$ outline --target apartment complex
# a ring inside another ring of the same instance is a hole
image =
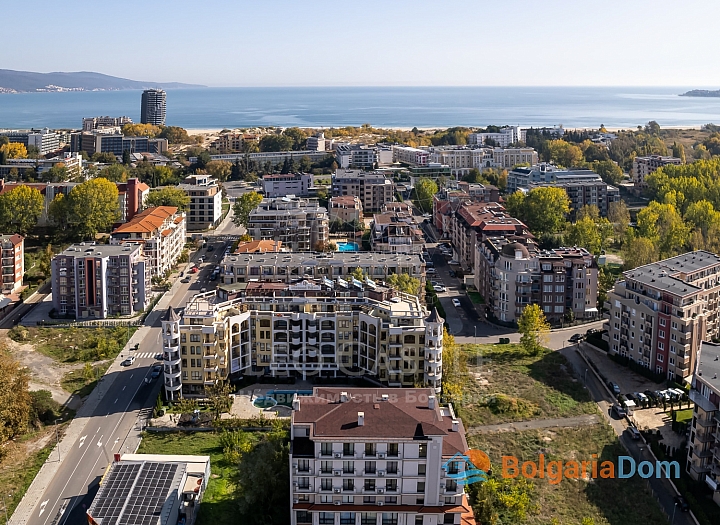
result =
[[[149,186],[141,182],[136,178],[129,178],[125,183],[117,182],[119,205],[121,216],[118,222],[123,223],[133,219],[140,211],[144,206],[145,200],[149,194],[150,190]]]
[[[150,302],[150,269],[139,245],[96,245],[92,243],[81,243],[72,245],[64,251],[53,258],[51,263],[52,277],[52,294],[53,306],[60,315],[73,315],[78,319],[102,319],[117,315],[126,315],[143,310]]]
[[[83,151],[90,155],[97,153],[111,153],[117,156],[122,156],[125,151],[132,153],[154,153],[159,154],[167,151],[168,147],[168,139],[160,138],[138,137],[126,137],[116,128],[98,128],[88,132],[74,133],[71,137],[71,152],[78,152]]]
[[[187,215],[187,231],[205,230],[218,226],[222,217],[222,191],[216,180],[207,175],[192,175],[185,178],[183,183],[178,186],[190,197],[189,211]]]
[[[645,180],[647,176],[658,169],[667,165],[682,165],[682,159],[670,156],[651,155],[649,156],[635,157],[633,161],[632,174],[632,178],[635,185],[636,189],[643,189],[647,187]]]
[[[364,169],[373,169],[378,162],[378,153],[376,148],[362,144],[337,144],[335,148],[335,155],[336,161],[339,167],[345,169],[349,168]]]
[[[27,169],[32,169],[36,174],[41,175],[55,166],[62,164],[67,170],[69,178],[77,177],[81,175],[83,170],[83,157],[78,153],[63,152],[62,154],[48,159],[44,158],[35,159],[31,158],[23,158],[7,159],[5,165],[0,165],[0,176],[4,177],[9,176],[13,169],[20,173]]]
[[[243,147],[246,142],[258,142],[258,138],[256,135],[233,132],[220,134],[216,140],[212,142],[211,146],[215,149],[222,152],[239,152],[243,151]]]
[[[518,167],[512,170],[508,174],[508,184],[507,188],[508,192],[514,192],[520,189],[526,189],[530,188],[532,184],[546,184],[555,185],[559,183],[598,182],[603,180],[598,174],[588,169],[574,169],[570,170],[562,169],[548,163],[541,163],[530,167]]]
[[[392,147],[393,155],[393,161],[405,164],[409,166],[426,166],[430,161],[430,151],[423,149],[400,145],[395,145]]]
[[[431,148],[430,161],[449,166],[452,174],[458,179],[475,169],[482,171],[492,168],[499,169],[512,168],[521,164],[535,165],[538,161],[537,152],[531,148],[493,148],[445,146]]]
[[[487,238],[477,244],[474,283],[477,290],[486,299],[486,314],[504,322],[515,322],[528,304],[538,304],[551,324],[557,324],[570,319],[593,319],[598,316],[597,297],[598,268],[593,255],[583,248],[560,248],[552,250],[539,250],[532,239],[513,236]]]
[[[18,234],[11,235],[0,235],[0,245],[2,252],[1,264],[2,270],[2,294],[9,294],[18,292],[23,283],[24,269],[24,237]]]
[[[358,196],[361,202],[365,213],[376,213],[382,211],[385,204],[394,200],[395,184],[383,174],[358,170],[337,169],[332,178],[332,193],[333,197],[342,196]]]
[[[141,123],[146,124],[151,124],[157,126],[164,126],[166,115],[166,91],[159,89],[149,89],[143,91],[141,99]]]
[[[183,250],[186,236],[186,227],[185,214],[172,206],[150,207],[134,217],[130,221],[115,228],[111,234],[111,244],[137,244],[141,246],[152,276],[164,276],[175,264]]]
[[[463,425],[450,406],[441,406],[431,389],[414,389],[403,392],[381,388],[333,388],[315,387],[311,396],[294,397],[291,424],[290,482],[291,490],[292,525],[342,524],[425,525],[455,524],[474,525],[475,521],[462,484],[457,482],[457,477],[462,476],[466,468],[465,454],[468,448]]]
[[[6,137],[10,143],[21,143],[27,147],[31,146],[36,147],[40,155],[45,155],[60,149],[60,142],[59,135],[47,128],[36,130],[37,129],[24,130],[0,130],[0,136]]]
[[[624,279],[616,284],[609,293],[605,307],[611,314],[605,325],[610,353],[619,353],[654,371],[680,383],[687,379],[695,368],[701,342],[719,336],[720,280],[720,256],[706,251],[695,251],[623,272]]]
[[[324,133],[320,132],[316,134],[307,138],[306,143],[306,148],[304,149],[315,151],[324,151],[328,149],[327,146],[332,142],[325,139]]]
[[[512,144],[525,141],[526,131],[525,129],[521,129],[517,126],[502,127],[499,132],[477,133],[473,133],[469,134],[467,139],[469,144],[479,144],[479,145],[491,143],[491,145],[497,146],[502,148],[506,148]]]
[[[402,253],[421,254],[424,246],[424,236],[422,230],[414,221],[411,211],[387,211],[374,215],[370,230],[370,244],[372,252],[385,253]]]
[[[451,216],[449,232],[451,241],[455,251],[457,259],[465,270],[474,268],[476,244],[489,236],[509,236],[532,237],[524,223],[508,214],[503,206],[497,203],[477,203],[462,203]]]
[[[112,128],[118,127],[122,128],[124,125],[133,123],[132,119],[126,116],[117,117],[103,116],[98,117],[82,118],[82,131],[90,131],[101,128],[113,127]]]
[[[688,454],[686,466],[687,473],[694,479],[705,483],[711,489],[713,501],[720,506],[720,344],[708,342],[702,342],[698,358],[698,362],[692,378],[692,387],[689,393],[690,399],[694,404],[694,408],[688,443]]]
[[[317,199],[305,199],[289,196],[263,200],[259,206],[250,212],[247,232],[256,240],[266,239],[270,240],[281,241],[284,246],[292,251],[316,251],[319,245],[323,245],[329,240],[329,222],[326,208],[320,207]]]
[[[316,190],[313,179],[313,175],[309,173],[291,173],[287,174],[274,174],[262,176],[262,186],[265,198],[271,198],[282,197],[290,195],[294,195],[300,197],[307,197],[312,193],[314,194]]]
[[[347,223],[362,220],[364,215],[362,202],[358,196],[351,195],[331,197],[329,200],[329,222],[339,221],[343,223]]]
[[[274,377],[370,377],[389,386],[412,386],[420,381],[439,393],[442,376],[442,354],[443,320],[435,311],[428,316],[418,297],[402,294],[368,279],[362,281],[322,278],[318,279],[296,279],[290,282],[253,281],[232,286],[221,286],[217,291],[196,295],[187,303],[181,318],[170,308],[162,322],[165,369],[164,385],[167,399],[176,400],[180,397],[205,395],[205,388],[234,374]]]
[[[597,206],[601,217],[606,217],[611,203],[616,202],[620,200],[620,194],[619,189],[606,183],[601,180],[578,182],[565,182],[561,180],[555,183],[549,184],[530,184],[529,189],[546,186],[563,188],[568,196],[570,203],[570,213],[574,216],[583,206],[592,205]]]
[[[244,283],[259,279],[289,283],[299,278],[311,279],[316,278],[342,279],[349,280],[356,269],[360,268],[364,275],[374,280],[382,280],[393,274],[407,274],[420,280],[423,288],[425,284],[425,267],[422,258],[415,254],[384,254],[368,252],[359,253],[347,252],[336,252],[324,254],[302,253],[287,253],[243,254],[233,254],[223,257],[221,277],[224,284]]]
[[[254,153],[231,153],[211,155],[211,160],[218,160],[227,161],[233,163],[237,161],[243,162],[246,160],[253,162],[257,166],[265,167],[268,163],[272,167],[276,167],[278,172],[287,159],[298,162],[304,157],[308,157],[311,162],[318,162],[323,160],[330,154],[323,151],[311,151],[305,150],[303,151],[262,152]],[[197,161],[197,157],[189,157],[189,162],[194,163]]]

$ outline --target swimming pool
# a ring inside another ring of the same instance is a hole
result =
[[[355,252],[359,251],[359,246],[357,243],[351,242],[338,242],[337,245],[337,251],[340,252]]]
[[[306,390],[271,390],[267,392],[265,397],[270,398],[276,401],[280,405],[288,406],[292,406],[292,401],[293,397],[296,393],[300,396],[307,396],[312,395],[313,391],[309,390],[305,391]]]

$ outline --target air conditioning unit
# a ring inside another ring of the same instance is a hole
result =
[[[440,483],[440,488],[445,488],[445,483]]]
[[[380,470],[378,471],[377,472],[378,476],[381,477],[385,476],[385,472],[384,470]]]
[[[383,506],[384,504],[384,502],[382,501],[378,501],[375,503],[379,506]]]
[[[294,463],[292,464],[293,468],[297,468],[298,466],[298,464],[296,463]]]
[[[333,489],[334,493],[339,493],[341,492],[341,488],[337,487]]]
[[[294,505],[295,504],[299,503],[299,499],[298,498],[294,498],[293,501]]]
[[[341,505],[342,502],[338,500],[333,502],[334,504],[335,505],[337,506]]]
[[[378,453],[378,458],[381,459],[385,458],[385,453]]]
[[[297,481],[293,481],[293,486],[297,486],[298,484],[298,482]]]
[[[333,470],[333,475],[336,476],[340,476],[342,473],[342,471],[340,470]]]
[[[341,458],[341,453],[335,453],[334,456],[336,458]]]
[[[378,494],[383,494],[385,491],[385,489],[383,488],[378,488],[377,491]]]

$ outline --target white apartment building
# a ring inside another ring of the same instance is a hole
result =
[[[527,130],[521,129],[517,126],[509,126],[501,129],[500,132],[486,133],[472,133],[468,135],[468,143],[481,145],[486,143],[487,139],[491,139],[496,147],[506,148],[512,144],[523,141],[525,141],[526,131]]]
[[[430,153],[428,150],[399,145],[395,145],[392,147],[393,153],[393,161],[403,163],[412,166],[426,166],[430,160]]]
[[[362,144],[338,144],[335,148],[335,155],[336,161],[339,167],[345,169],[349,168],[368,169],[373,169],[378,162],[378,155],[376,147]]]
[[[509,169],[521,164],[535,165],[538,161],[537,152],[532,148],[490,148],[468,147],[431,147],[430,162],[450,166],[452,174],[459,178],[467,174],[472,169],[483,171],[490,168],[501,169]]]
[[[335,388],[315,387],[311,396],[294,396],[291,423],[290,469],[292,525],[355,524],[378,525],[474,525],[475,521],[461,482],[468,463],[464,455],[468,448],[463,425],[450,406],[441,406],[431,389]]]
[[[152,276],[164,276],[175,264],[183,250],[186,237],[186,226],[185,213],[172,206],[160,206],[146,209],[128,222],[117,227],[111,234],[111,244],[117,244],[134,243],[142,246]]]
[[[310,251],[317,250],[318,246],[327,242],[329,238],[329,222],[327,209],[319,206],[318,199],[303,199],[290,195],[273,199],[264,199],[259,206],[250,212],[247,232],[256,240],[268,240],[281,241],[284,246],[292,251]]]
[[[185,178],[183,182],[178,187],[184,191],[190,198],[189,210],[187,216],[187,230],[192,231],[213,228],[219,225],[222,214],[222,192],[216,180],[208,175],[192,175]]]
[[[316,190],[313,179],[313,175],[309,173],[291,173],[287,174],[277,174],[265,175],[262,179],[262,185],[265,198],[273,198],[294,195],[300,197],[306,197]]]
[[[82,131],[90,131],[101,128],[112,127],[121,127],[127,124],[131,124],[133,123],[132,119],[126,116],[117,117],[104,116],[85,118],[82,119]]]
[[[326,145],[331,141],[326,141],[324,134],[321,132],[307,138],[306,143],[306,150],[319,151],[327,151]]]
[[[428,316],[418,297],[401,293],[369,279],[359,281],[350,277],[345,278],[295,279],[288,283],[262,280],[221,286],[215,291],[196,295],[185,306],[181,318],[170,309],[162,323],[164,356],[166,363],[164,383],[167,399],[205,395],[205,388],[232,375],[307,378],[367,377],[391,387],[410,387],[419,382],[439,393],[442,379],[443,321],[435,310]]]

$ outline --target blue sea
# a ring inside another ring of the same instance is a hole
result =
[[[720,125],[720,98],[694,98],[677,96],[690,88],[592,87],[296,87],[292,88],[214,88],[169,90],[167,96],[167,124],[193,129],[264,126],[336,127],[368,123],[376,127],[433,127],[501,125],[548,126],[562,124],[565,128],[605,126],[615,128],[635,127],[654,120],[664,127],[697,126],[712,122]],[[141,91],[129,91],[0,94],[0,128],[48,127],[53,128],[79,128],[83,117],[105,115],[117,116],[126,115],[139,122]]]

